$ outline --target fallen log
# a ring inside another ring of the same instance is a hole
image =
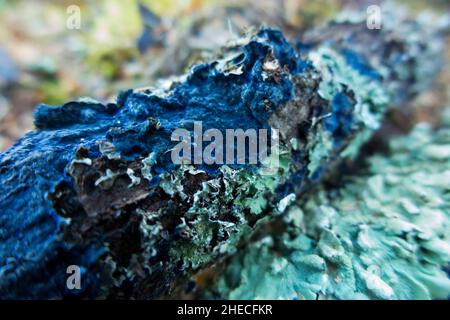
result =
[[[336,22],[302,36],[301,40],[289,44],[278,30],[264,29],[224,50],[220,59],[194,67],[189,74],[155,88],[128,90],[120,93],[115,103],[102,103],[89,99],[70,102],[58,107],[39,105],[34,114],[36,130],[27,134],[0,157],[0,298],[61,298],[66,297],[107,298],[154,298],[169,296],[175,282],[212,263],[220,257],[231,254],[250,237],[256,227],[283,213],[288,204],[322,179],[335,163],[357,154],[360,147],[380,125],[387,108],[401,106],[429,83],[439,66],[439,53],[442,43],[438,32],[413,21],[398,21],[397,25],[370,31],[364,22]],[[256,165],[230,163],[224,164],[175,164],[170,153],[177,144],[170,138],[176,129],[190,130],[200,121],[204,130],[216,129],[223,133],[227,129],[278,129],[280,150]],[[81,289],[72,289],[67,286],[68,266],[81,267]]]

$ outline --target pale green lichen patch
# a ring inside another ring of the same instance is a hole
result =
[[[323,129],[321,124],[318,124],[322,128],[318,128],[317,134],[313,136],[312,141],[311,139],[310,143],[312,147],[309,152],[309,157],[310,161],[308,165],[309,174],[313,174],[321,165],[325,161],[330,158],[333,147],[332,140],[330,134]]]
[[[151,172],[152,166],[156,164],[157,160],[156,161],[157,155],[155,152],[151,152],[148,157],[144,158],[142,161],[143,166],[141,170],[141,173],[143,177],[149,181],[151,181],[153,177],[152,173]]]
[[[310,52],[309,57],[314,65],[320,72],[321,76],[321,80],[318,92],[321,97],[331,102],[336,95],[347,90],[351,91],[354,97],[356,103],[353,109],[352,116],[354,120],[352,124],[352,131],[357,133],[352,140],[341,153],[341,157],[347,157],[352,158],[356,156],[362,144],[366,142],[374,131],[379,128],[389,101],[389,94],[380,82],[360,73],[349,65],[341,54],[335,50],[327,46],[322,46]],[[315,124],[316,127],[314,137],[310,142],[309,155],[311,160],[308,166],[308,169],[311,175],[328,159],[332,156],[333,146],[333,140],[331,134],[325,130],[323,122],[327,115],[322,118],[317,120]]]
[[[141,181],[141,179],[139,177],[135,176],[135,172],[130,168],[128,168],[126,172],[127,172],[128,177],[130,178],[131,182],[128,186],[128,188],[130,188],[136,185],[139,185]]]
[[[95,181],[95,186],[100,186],[105,189],[107,189],[111,188],[114,183],[115,179],[119,176],[119,174],[114,172],[110,169],[106,169],[106,172],[104,176],[102,176]]]
[[[252,216],[257,217],[257,225],[266,221],[265,216],[282,212],[295,199],[296,195],[292,194],[281,200],[278,206],[279,211],[272,205],[270,199],[273,195],[275,189],[288,173],[289,161],[289,154],[281,151],[276,166],[272,155],[266,159],[262,167],[254,172],[243,169],[234,169],[224,164],[220,169],[221,174],[214,178],[202,182],[201,187],[193,196],[193,200],[188,210],[184,215],[186,224],[183,228],[187,235],[184,240],[177,242],[170,251],[170,255],[177,260],[183,260],[184,267],[191,266],[196,268],[206,262],[211,261],[211,256],[235,253],[237,243],[250,235],[253,227],[248,224]],[[169,196],[180,196],[183,200],[187,197],[183,185],[183,181],[186,173],[190,175],[205,174],[205,172],[188,165],[182,165],[179,169],[170,174],[162,175],[161,186]],[[213,240],[213,230],[215,235]]]
[[[441,129],[435,132],[427,124],[420,124],[407,136],[394,139],[391,144],[391,154],[387,156],[376,155],[370,159],[369,174],[350,177],[350,182],[337,190],[320,190],[309,196],[305,202],[289,206],[284,217],[285,232],[269,235],[249,245],[245,252],[235,256],[214,287],[207,295],[235,299],[269,298],[274,299],[442,299],[450,297],[450,281],[443,268],[447,266],[450,260],[450,157],[436,156],[436,150],[446,150],[450,144],[450,129]]]

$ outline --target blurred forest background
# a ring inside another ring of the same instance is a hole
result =
[[[298,36],[306,28],[319,24],[335,15],[345,7],[358,7],[365,12],[367,6],[381,1],[337,0],[257,0],[253,1],[207,0],[105,0],[101,1],[75,0],[68,1],[24,0],[0,0],[0,150],[7,148],[26,132],[33,128],[32,111],[39,102],[55,105],[80,97],[89,96],[102,101],[114,100],[119,90],[156,85],[157,79],[183,73],[194,63],[211,58],[219,48],[262,25],[274,26],[281,29],[289,36]],[[449,73],[446,65],[435,88],[417,99],[419,105],[443,105],[442,99],[449,99]],[[446,0],[425,1],[415,0],[397,0],[413,12],[420,13],[427,11],[446,12],[450,11],[450,2]],[[69,14],[66,9],[71,5],[77,5],[81,10],[81,28],[70,30],[66,25]]]

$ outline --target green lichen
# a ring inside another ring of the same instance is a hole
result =
[[[357,133],[352,141],[341,153],[342,157],[354,158],[358,153],[362,144],[369,139],[374,130],[378,129],[385,113],[389,99],[389,94],[385,88],[371,78],[361,74],[347,63],[342,55],[331,48],[327,46],[322,46],[308,54],[315,67],[320,71],[322,80],[319,87],[319,95],[330,102],[337,93],[350,89],[353,92],[356,103],[353,114],[355,121],[353,125],[353,129]],[[310,174],[313,174],[325,160],[332,156],[333,145],[331,136],[323,127],[323,119],[317,119],[317,133],[314,138],[310,143],[311,147],[309,153],[311,161],[308,167]]]
[[[246,235],[250,236],[252,228],[248,223],[248,215],[254,215],[259,216],[258,225],[266,221],[261,215],[265,212],[270,215],[273,211],[268,197],[288,172],[288,154],[282,151],[281,154],[273,154],[264,161],[263,167],[254,172],[243,169],[234,169],[225,165],[220,168],[221,176],[203,182],[201,189],[194,194],[193,202],[185,215],[187,222],[184,227],[189,235],[185,240],[177,242],[171,250],[171,256],[176,260],[182,260],[186,268],[188,264],[195,268],[206,262],[211,261],[211,257],[218,254],[231,254],[236,252],[236,245]],[[170,181],[165,177],[160,185],[168,187],[164,191],[172,196],[177,193],[184,198],[184,193],[182,181],[185,172],[192,174],[205,173],[200,170],[196,170],[191,166],[183,165],[171,175]],[[212,230],[218,230],[217,244],[211,251]],[[292,199],[293,195],[281,200],[280,206],[285,207]],[[281,156],[277,167],[272,167],[276,156]],[[176,185],[179,189],[173,190]]]
[[[311,175],[320,167],[322,163],[330,157],[333,149],[331,135],[322,128],[320,128],[317,133],[310,142],[311,148],[309,152],[309,156],[310,162],[308,165],[308,169]],[[318,126],[323,127],[321,124]]]
[[[285,232],[268,235],[252,244],[242,253],[235,256],[214,287],[207,295],[235,299],[442,299],[450,297],[450,281],[443,269],[450,260],[450,157],[446,156],[450,147],[450,128],[443,128],[435,132],[426,124],[420,124],[407,136],[394,139],[391,144],[391,154],[387,156],[377,155],[371,158],[368,174],[349,177],[348,183],[338,190],[321,190],[309,196],[305,202],[299,202],[287,208],[284,218]]]

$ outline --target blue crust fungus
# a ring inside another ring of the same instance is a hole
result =
[[[0,298],[52,298],[71,297],[156,298],[169,295],[174,286],[194,272],[215,262],[218,258],[234,254],[238,245],[245,244],[257,227],[284,213],[285,208],[326,175],[333,163],[355,155],[361,145],[379,126],[388,107],[400,106],[417,92],[417,83],[427,83],[439,65],[437,49],[441,43],[438,33],[420,37],[408,37],[412,33],[424,32],[417,21],[401,21],[402,29],[367,30],[364,22],[335,22],[306,34],[301,39],[309,49],[299,52],[276,30],[265,28],[223,51],[219,59],[193,67],[189,73],[174,80],[162,82],[158,88],[132,89],[120,93],[116,102],[106,104],[87,98],[57,106],[39,105],[34,114],[35,130],[27,134],[0,156]],[[258,165],[176,165],[171,161],[170,150],[175,146],[170,134],[177,128],[191,129],[195,121],[201,121],[204,129],[278,129],[280,133],[280,153],[280,167],[269,176],[261,171],[272,165],[271,158]],[[330,259],[348,259],[338,266],[348,270],[350,261],[330,230],[318,245],[329,251]],[[66,289],[67,265],[79,265],[83,272],[82,289],[73,291]],[[309,261],[303,267],[323,270],[325,257],[298,257]],[[429,76],[417,77],[418,69],[430,55],[435,55]],[[315,286],[324,285],[318,276]],[[305,241],[296,245],[307,246],[311,241]]]

